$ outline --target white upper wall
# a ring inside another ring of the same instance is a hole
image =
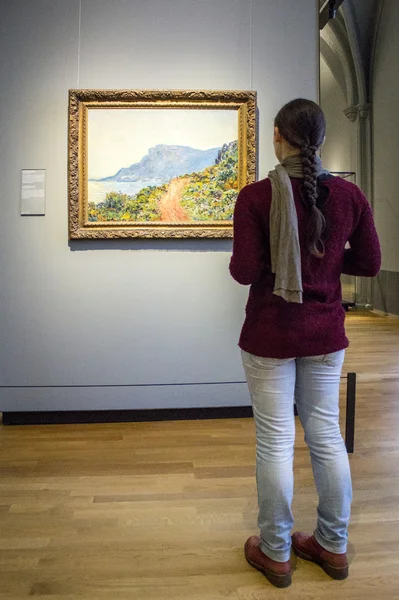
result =
[[[0,26],[0,174],[1,184],[0,259],[0,385],[15,386],[89,384],[141,384],[236,381],[243,379],[237,345],[248,290],[233,283],[228,272],[230,241],[110,241],[67,244],[67,122],[68,88],[106,88],[253,89],[258,91],[259,121],[259,172],[262,178],[275,163],[271,142],[273,116],[284,102],[301,95],[316,100],[318,83],[317,5],[315,0],[81,0],[15,0],[2,3]],[[47,216],[22,219],[19,213],[20,171],[25,168],[47,169]],[[28,389],[24,391],[26,402],[20,409],[36,408]],[[221,393],[218,404],[229,404],[229,398]],[[67,400],[61,407],[54,401],[54,410],[69,408]],[[122,408],[117,399],[108,408]],[[167,390],[159,405],[167,404]],[[89,400],[85,408],[97,408]]]
[[[399,198],[397,182],[397,162],[399,155],[399,112],[398,108],[399,88],[399,2],[395,0],[385,0],[381,18],[376,47],[373,82],[373,114],[374,166],[374,205],[376,222],[382,246],[383,263],[382,268],[389,271],[399,271]]]

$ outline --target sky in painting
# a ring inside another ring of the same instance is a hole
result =
[[[158,144],[181,145],[203,150],[217,147],[237,139],[238,135],[238,115],[236,110],[219,110],[117,109],[90,109],[88,117],[88,178],[101,178],[114,175],[120,168],[139,162],[147,153],[150,148]]]

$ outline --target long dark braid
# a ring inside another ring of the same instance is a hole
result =
[[[308,249],[313,255],[319,258],[324,257],[324,244],[322,236],[326,228],[326,220],[321,210],[317,205],[318,196],[317,173],[315,160],[317,149],[315,146],[304,146],[301,151],[304,173],[304,181],[303,186],[307,204],[311,217],[308,226]]]
[[[301,150],[304,173],[303,191],[304,201],[309,213],[307,244],[308,249],[311,254],[319,258],[324,257],[324,245],[322,237],[326,227],[326,221],[323,213],[317,205],[318,195],[316,160],[316,152],[324,141],[326,126],[324,114],[318,105],[310,100],[302,99],[296,99],[283,106],[276,117],[275,124],[283,138],[292,146]]]

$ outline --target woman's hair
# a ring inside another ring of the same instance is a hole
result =
[[[275,118],[275,125],[284,139],[293,147],[300,149],[302,158],[304,173],[304,201],[310,212],[308,231],[307,245],[311,254],[320,258],[324,256],[324,244],[322,238],[326,225],[325,217],[317,205],[318,195],[318,190],[316,170],[316,153],[324,140],[326,128],[325,117],[321,109],[315,102],[305,99],[295,99],[282,107]]]

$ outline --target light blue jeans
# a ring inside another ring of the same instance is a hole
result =
[[[258,524],[261,537],[261,550],[270,558],[278,562],[289,561],[293,518],[291,510],[294,483],[293,468],[295,425],[293,409],[294,399],[305,434],[305,440],[310,450],[313,472],[319,499],[317,514],[317,526],[314,534],[319,544],[327,550],[336,553],[346,552],[352,495],[351,475],[347,451],[339,428],[339,386],[345,350],[326,355],[293,359],[276,359],[259,357],[242,351],[243,364],[252,400],[256,431],[256,470],[259,510]]]

